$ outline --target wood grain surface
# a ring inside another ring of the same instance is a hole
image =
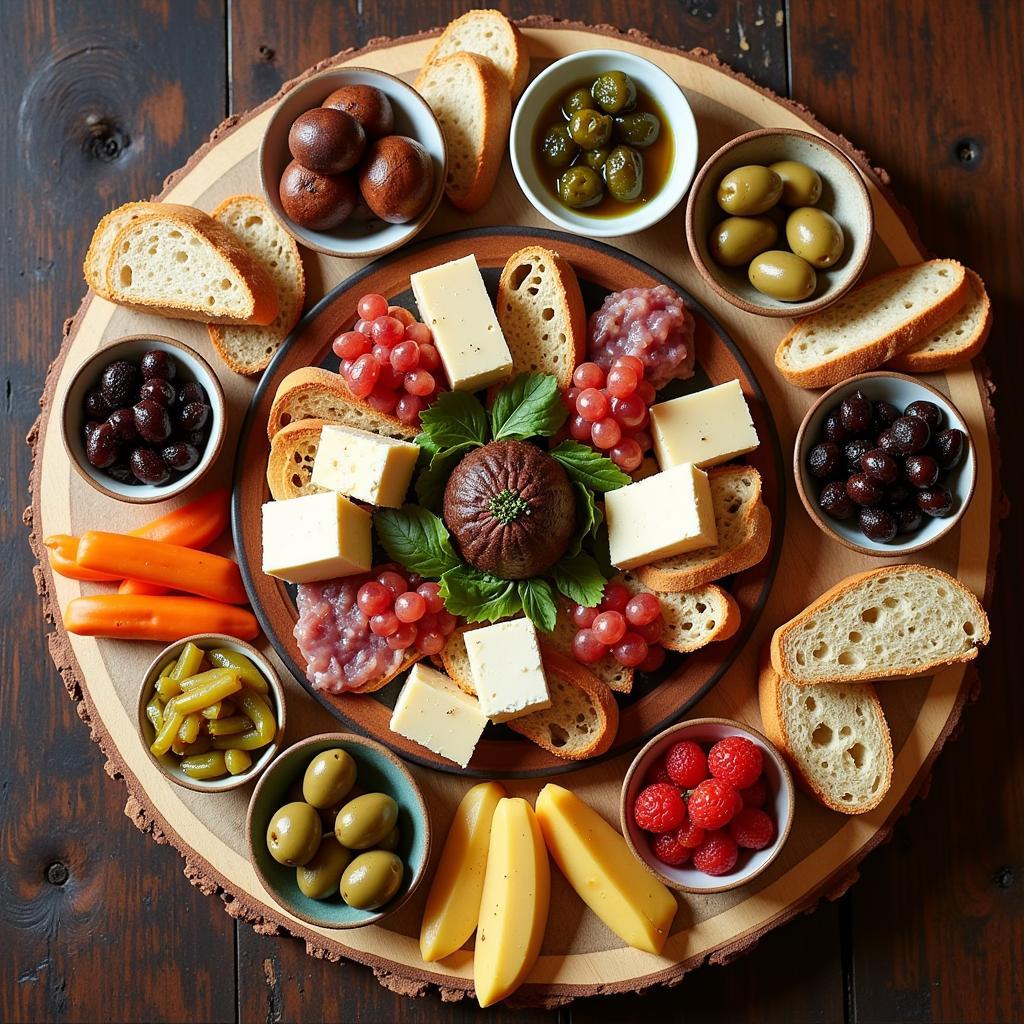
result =
[[[9,115],[0,181],[4,252],[1,303],[6,326],[3,551],[12,564],[0,585],[3,688],[0,694],[0,894],[0,1020],[462,1020],[483,1017],[469,1006],[391,997],[362,967],[310,960],[298,942],[255,935],[183,882],[178,856],[141,838],[121,814],[123,790],[102,777],[99,757],[50,666],[28,576],[31,560],[19,521],[29,460],[21,439],[36,414],[35,400],[46,365],[58,347],[61,323],[82,294],[78,265],[93,224],[111,205],[152,192],[225,115],[265,99],[289,76],[339,48],[442,23],[467,5],[436,2],[194,3],[188,0],[128,4],[95,0],[87,6],[7,3],[0,88]],[[1013,728],[1023,721],[1015,570],[1022,562],[1018,515],[1004,524],[1002,572],[992,621],[996,639],[981,663],[983,698],[964,718],[964,735],[939,760],[932,794],[864,866],[864,880],[844,899],[775,933],[734,965],[695,972],[679,988],[645,997],[577,1003],[560,1017],[610,1022],[653,1013],[691,1020],[1015,1020],[1024,1016],[1022,935],[1024,759]],[[997,308],[997,328],[988,350],[996,382],[1006,491],[1021,504],[1019,443],[1024,417],[1011,392],[1024,362],[1014,329],[1021,313],[1022,205],[1016,170],[1022,130],[1015,124],[1022,69],[1020,5],[946,2],[688,2],[679,3],[555,3],[545,13],[638,28],[673,46],[706,46],[757,80],[804,103],[888,169],[931,249],[969,261],[985,276]],[[486,1018],[532,1020],[555,1015],[497,1009]],[[501,5],[513,16],[536,12],[518,1]]]

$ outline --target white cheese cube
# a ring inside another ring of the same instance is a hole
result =
[[[368,571],[372,564],[371,515],[338,493],[330,491],[279,501],[268,502],[262,506],[263,572],[289,582],[298,584],[319,581]]]
[[[413,667],[396,703],[390,723],[392,731],[466,768],[488,720],[476,699],[458,688],[448,677],[418,662]]]
[[[651,428],[656,456],[661,469],[665,470],[684,463],[692,463],[702,468],[718,465],[757,448],[760,443],[738,379],[723,384],[652,406],[650,410]]]
[[[609,539],[610,560],[618,568],[627,569],[673,555],[714,545],[718,539],[710,488],[707,474],[689,462],[655,474],[640,481],[605,494],[605,513]]]
[[[322,429],[311,477],[313,484],[377,506],[398,508],[403,504],[419,454],[419,446],[410,442],[383,437],[364,430],[335,425],[325,425]]]
[[[530,619],[518,618],[465,632],[465,641],[475,688],[481,708],[491,721],[503,722],[551,705],[535,628]]]
[[[512,358],[474,256],[470,255],[411,275],[410,282],[423,322],[432,329],[434,342],[453,390],[475,391],[509,377],[512,370]]]

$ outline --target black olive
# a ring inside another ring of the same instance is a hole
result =
[[[895,421],[890,430],[898,449],[904,454],[911,454],[919,452],[927,446],[930,439],[931,431],[926,421],[916,416],[904,415]]]
[[[200,454],[196,447],[187,443],[180,442],[167,445],[160,451],[160,456],[168,468],[181,472],[188,472],[199,462]]]
[[[872,425],[872,430],[876,435],[889,428],[901,414],[895,405],[884,400],[879,400],[874,403]]]
[[[133,441],[138,435],[133,410],[129,408],[123,408],[112,411],[107,421],[113,429],[116,437],[121,441]]]
[[[101,390],[111,409],[132,405],[136,395],[139,382],[139,370],[135,365],[125,360],[119,360],[110,364],[104,369],[101,379]]]
[[[189,404],[194,402],[205,403],[207,399],[206,393],[201,384],[195,381],[190,381],[181,385],[178,391],[178,401],[183,405]]]
[[[150,399],[146,399],[134,405],[133,410],[136,429],[143,439],[152,443],[159,443],[167,440],[171,433],[171,423],[167,410],[161,405]]]
[[[841,472],[843,463],[839,446],[831,442],[826,442],[815,445],[808,454],[808,467],[811,475],[820,480],[829,480]]]
[[[855,506],[847,495],[845,484],[839,480],[826,484],[819,496],[819,505],[822,511],[833,519],[842,520],[849,519],[853,514]]]
[[[877,440],[877,445],[879,449],[888,454],[895,456],[903,454],[891,427],[878,435]]]
[[[823,423],[822,432],[823,439],[837,444],[842,444],[849,439],[850,434],[842,425],[838,409],[837,407],[828,413]]]
[[[186,431],[198,430],[204,427],[209,417],[210,407],[202,402],[189,402],[179,406],[176,415],[177,426]]]
[[[864,434],[871,428],[873,412],[871,402],[858,392],[844,399],[840,407],[840,418],[843,427],[852,434]]]
[[[902,534],[915,532],[921,527],[923,520],[922,511],[914,504],[904,504],[893,509],[893,514],[896,520],[898,532]]]
[[[878,504],[883,498],[883,488],[875,481],[864,473],[858,473],[851,476],[846,483],[846,493],[851,500],[861,506],[870,506]]]
[[[962,430],[951,428],[938,432],[933,441],[936,460],[941,470],[949,470],[958,465],[963,457],[966,446],[966,436]]]
[[[883,543],[887,543],[893,540],[897,533],[897,522],[892,513],[887,510],[878,508],[862,508],[859,513],[858,524],[863,534],[872,541]]]
[[[910,455],[906,460],[904,466],[904,473],[907,480],[913,487],[924,488],[930,487],[937,482],[939,475],[939,466],[935,458],[926,454]]]
[[[163,461],[151,447],[139,446],[132,450],[130,458],[131,469],[136,478],[143,483],[155,485],[163,484],[169,479],[170,473]]]
[[[168,381],[173,381],[176,375],[177,367],[174,359],[167,352],[160,350],[150,350],[143,355],[140,364],[141,374],[144,380],[158,378]]]
[[[921,511],[933,517],[943,517],[949,514],[953,509],[954,501],[952,494],[948,489],[940,486],[935,486],[919,490],[916,497],[917,505]]]
[[[105,470],[107,475],[122,485],[137,485],[139,482],[128,464],[119,460]]]
[[[119,453],[119,443],[109,422],[103,422],[90,432],[86,440],[86,455],[90,464],[97,468],[103,469],[108,467],[116,461]]]
[[[139,390],[140,400],[152,400],[167,408],[173,404],[176,394],[174,387],[166,379],[154,377],[144,381]]]
[[[89,419],[101,421],[107,418],[111,411],[111,407],[100,390],[94,390],[87,393],[83,402],[84,413]]]
[[[911,500],[913,491],[905,482],[898,481],[887,489],[884,498],[885,503],[891,507],[897,507],[905,504]]]
[[[865,453],[860,460],[861,467],[866,474],[874,480],[883,484],[891,484],[895,482],[899,474],[899,466],[893,457],[877,447]]]
[[[904,411],[904,415],[917,417],[925,421],[933,433],[940,428],[943,420],[943,414],[940,408],[933,402],[922,400],[918,400],[908,405]]]
[[[848,474],[855,474],[863,471],[862,462],[863,456],[874,447],[869,440],[855,439],[847,442],[844,447],[844,457],[846,461],[846,466]]]

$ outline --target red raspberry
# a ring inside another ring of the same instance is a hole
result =
[[[766,784],[763,778],[761,778],[751,786],[746,788],[741,791],[741,797],[745,806],[761,808],[767,803],[768,797],[768,792]]]
[[[656,783],[646,787],[637,796],[634,807],[634,819],[637,825],[645,831],[657,833],[667,832],[679,828],[686,821],[686,806],[679,788],[667,783]]]
[[[658,783],[664,783],[671,784],[672,781],[668,773],[665,758],[661,758],[649,769],[646,779],[647,785]]]
[[[677,840],[681,845],[692,849],[700,846],[704,842],[706,835],[705,830],[690,821],[679,829],[675,834]]]
[[[707,830],[722,829],[738,812],[742,806],[742,799],[736,789],[731,784],[712,777],[700,783],[690,796],[688,803],[689,818],[697,825]]]
[[[775,826],[771,819],[762,809],[747,806],[742,809],[729,824],[728,830],[738,846],[749,850],[760,850],[769,846],[775,837]]]
[[[716,876],[727,874],[734,868],[738,857],[738,846],[728,833],[721,831],[716,831],[708,835],[704,843],[696,849],[693,855],[693,866],[709,875]]]
[[[708,777],[707,758],[703,749],[694,741],[682,741],[673,745],[668,751],[665,761],[670,779],[684,789],[694,789],[702,781]]]
[[[762,773],[763,761],[761,750],[750,740],[742,736],[729,736],[713,745],[708,755],[708,768],[712,776],[732,784],[736,789],[743,789],[754,785]]]
[[[652,843],[652,849],[655,856],[662,862],[671,866],[680,866],[688,860],[692,852],[690,848],[678,841],[678,832],[667,832],[656,835]]]

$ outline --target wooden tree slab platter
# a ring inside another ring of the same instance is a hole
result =
[[[922,786],[975,683],[963,666],[880,688],[896,755],[892,789],[877,810],[858,818],[839,817],[800,795],[792,834],[778,859],[746,889],[681,902],[672,935],[660,957],[625,948],[553,871],[552,910],[541,957],[515,1001],[552,1006],[586,995],[638,990],[679,981],[687,971],[707,961],[722,962],[755,942],[766,931],[844,890],[856,878],[856,864],[887,835]],[[386,925],[339,933],[310,927],[282,912],[259,884],[240,843],[248,790],[212,795],[188,792],[165,781],[145,755],[132,710],[139,677],[156,646],[70,637],[60,627],[60,607],[97,586],[54,577],[43,559],[35,574],[46,617],[57,624],[49,639],[54,661],[109,762],[108,771],[128,786],[127,813],[145,830],[183,853],[186,875],[206,892],[220,894],[229,912],[266,932],[285,931],[302,938],[313,955],[368,963],[387,986],[414,995],[436,985],[448,999],[471,993],[472,951],[466,949],[435,965],[421,963],[416,939],[426,888]],[[644,37],[539,18],[523,23],[535,71],[565,54],[597,46],[628,50],[652,58],[683,87],[698,119],[702,160],[730,137],[761,126],[790,126],[819,133],[845,149],[865,177],[874,208],[876,237],[867,274],[922,258],[923,248],[883,180],[863,155],[815,121],[808,112],[753,85],[704,54],[669,50]],[[46,381],[40,418],[29,439],[35,455],[29,521],[37,557],[45,534],[81,532],[98,524],[125,530],[145,520],[153,511],[114,503],[87,487],[68,462],[58,432],[59,401],[70,375],[91,353],[120,335],[150,332],[173,335],[204,353],[216,365],[204,327],[126,311],[90,295],[67,327],[63,345]],[[756,658],[769,632],[842,576],[880,564],[825,539],[802,511],[788,473],[771,479],[789,492],[776,497],[777,568],[760,615],[716,684],[692,708],[696,714],[725,716],[759,724],[755,688]],[[709,310],[724,335],[734,340],[762,393],[785,453],[791,451],[795,430],[815,394],[790,388],[772,370],[772,353],[789,323],[750,316],[722,303],[700,280],[686,253],[681,208],[650,232],[614,240],[617,247],[668,277]],[[957,528],[923,554],[923,560],[955,574],[984,599],[990,592],[1000,509],[995,489],[996,436],[983,373],[966,366],[927,379],[960,407],[975,439],[978,465],[977,494]],[[209,210],[230,194],[258,192],[257,151],[272,101],[242,117],[229,119],[168,183],[160,198]],[[491,200],[471,221],[443,203],[428,231],[431,238],[469,227],[514,225],[526,234],[544,226],[519,191],[507,162]],[[360,63],[412,79],[430,47],[430,35],[379,42],[324,63]],[[632,754],[627,751],[573,773],[570,785],[609,819],[616,821],[619,785]],[[281,666],[289,701],[287,741],[338,728],[337,720]],[[414,766],[439,834],[444,834],[458,800],[470,783],[461,776]],[[221,370],[232,428],[214,476],[228,483],[254,384]],[[359,263],[306,255],[310,306],[360,269]],[[539,779],[508,781],[509,791],[533,799]],[[492,237],[482,248],[489,266],[500,261]],[[635,728],[637,741],[648,729],[642,720]]]

